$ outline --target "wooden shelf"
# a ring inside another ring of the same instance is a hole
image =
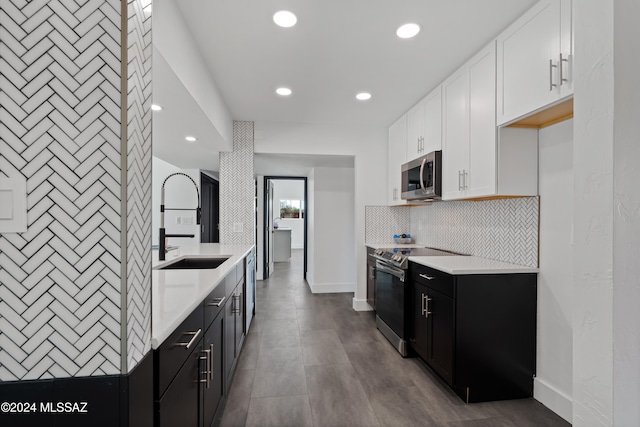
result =
[[[573,118],[573,98],[561,102],[510,124],[506,127],[531,128],[541,129],[566,120]]]

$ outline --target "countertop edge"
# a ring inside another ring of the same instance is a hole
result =
[[[409,261],[429,267],[453,275],[496,274],[511,274],[534,273],[539,273],[539,268],[519,265],[485,258],[472,256],[439,257],[419,256],[410,256]],[[475,264],[465,266],[464,262]]]

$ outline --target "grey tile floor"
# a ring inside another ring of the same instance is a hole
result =
[[[533,399],[471,404],[465,404],[417,358],[402,358],[376,329],[373,312],[357,312],[352,309],[353,294],[312,294],[302,276],[302,250],[293,251],[291,263],[277,263],[271,279],[258,282],[256,315],[244,343],[220,426],[350,426],[415,426],[490,427],[569,426],[564,420]]]

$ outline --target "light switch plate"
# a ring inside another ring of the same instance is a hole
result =
[[[0,177],[0,233],[19,232],[27,232],[27,201],[26,178],[20,176]]]

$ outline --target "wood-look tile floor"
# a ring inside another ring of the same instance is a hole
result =
[[[418,358],[402,358],[377,330],[372,312],[357,312],[352,309],[353,294],[312,294],[302,276],[302,250],[296,250],[290,263],[277,263],[272,278],[257,283],[256,315],[244,343],[220,426],[332,426],[413,426],[488,427],[569,426],[566,422],[534,399],[529,399],[471,404],[465,404]]]

